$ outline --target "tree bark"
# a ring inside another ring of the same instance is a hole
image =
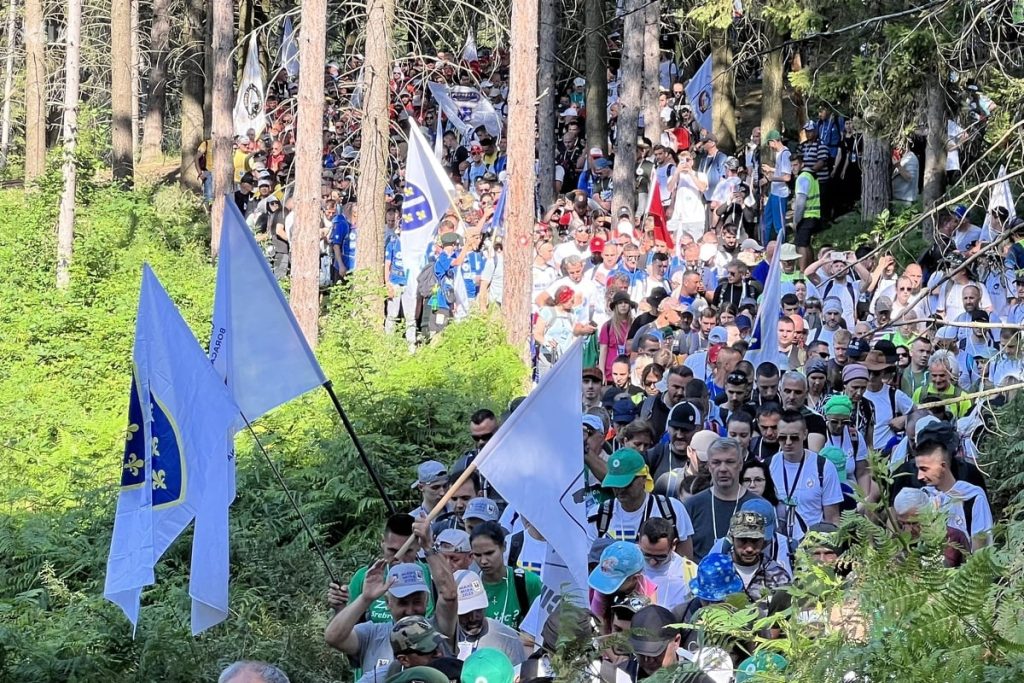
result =
[[[26,0],[23,32],[25,41],[26,63],[25,108],[26,112],[25,133],[25,162],[24,177],[27,185],[35,180],[45,171],[46,155],[46,106],[47,99],[44,21],[42,0]]]
[[[77,139],[77,110],[79,98],[82,0],[68,0],[65,33],[65,83],[63,125],[64,156],[62,169],[64,185],[60,202],[57,233],[57,251],[56,282],[58,289],[66,289],[70,283],[70,267],[72,258],[76,207],[77,173],[75,158]]]
[[[5,42],[6,51],[2,113],[0,117],[0,170],[6,168],[10,149],[11,117],[11,103],[13,91],[15,50],[17,14],[17,0],[9,0],[6,23]]]
[[[585,42],[586,114],[586,140],[588,148],[597,147],[608,152],[608,119],[607,114],[608,90],[607,67],[607,42],[603,0],[585,0],[584,10],[585,20]]]
[[[318,337],[319,295],[319,235],[322,222],[322,206],[320,192],[323,144],[323,68],[326,46],[326,0],[304,0],[301,7],[301,30],[298,35],[300,72],[299,79],[294,205],[295,219],[290,247],[291,257],[291,286],[290,302],[298,323],[311,347],[315,348]]]
[[[726,30],[714,29],[711,33],[713,95],[712,99],[713,117],[713,133],[718,137],[718,147],[729,154],[736,151],[735,73],[733,69],[733,55]]]
[[[644,135],[654,144],[659,144],[662,130],[662,123],[658,104],[660,92],[660,26],[661,4],[660,0],[648,0],[645,10],[643,62],[643,105]]]
[[[781,47],[766,53],[762,60],[762,80],[761,119],[760,124],[763,141],[768,132],[772,130],[782,131],[784,83],[784,57]],[[769,46],[776,46],[782,41],[782,34],[769,22],[766,31],[766,38]]]
[[[214,13],[214,0],[204,0],[204,13],[205,11],[203,45],[204,57],[204,139],[212,139],[213,129],[213,87],[214,79],[213,75],[214,67],[213,33]]]
[[[508,342],[528,364],[532,289],[531,276],[532,235],[536,218],[534,199],[534,138],[532,132],[536,117],[538,26],[538,0],[516,0],[512,7],[510,47],[511,56],[510,69],[508,158],[508,188],[506,217],[506,238],[504,244],[505,287],[502,303],[502,309]]]
[[[537,118],[538,140],[538,181],[539,199],[541,206],[547,208],[554,202],[554,175],[556,144],[555,122],[557,117],[556,108],[556,71],[559,0],[540,0],[539,6],[538,79],[538,114]]]
[[[872,220],[889,208],[891,197],[891,148],[886,138],[882,137],[879,132],[871,126],[866,126],[863,132],[863,142],[864,150],[861,162],[862,175],[861,210],[862,219],[866,221]]]
[[[383,277],[385,213],[384,197],[388,176],[387,158],[389,145],[389,81],[391,72],[393,29],[395,18],[395,0],[370,0],[367,4],[366,37],[362,107],[362,144],[359,161],[359,185],[357,189],[358,226],[356,252],[357,265],[371,286],[367,288],[367,309],[375,313],[366,323],[383,331],[383,318],[378,314],[383,307],[382,295],[385,285]],[[414,119],[409,119],[409,126],[418,125]]]
[[[204,113],[204,101],[205,81],[204,74],[205,52],[204,39],[206,34],[204,29],[205,13],[203,0],[186,0],[183,32],[185,44],[182,65],[181,88],[181,124],[180,135],[181,161],[179,171],[179,181],[183,188],[197,193],[201,192],[201,183],[198,178],[195,167],[196,154],[198,147],[205,138]]]
[[[149,45],[151,66],[147,82],[147,104],[140,157],[143,163],[161,161],[162,155],[163,131],[167,81],[167,63],[170,45],[170,31],[169,0],[153,0],[152,10],[153,16]]]
[[[939,74],[935,73],[927,79],[925,87],[927,138],[925,153],[922,198],[923,209],[930,210],[941,198],[945,188],[945,170],[947,158],[947,114],[945,104],[945,96]],[[931,243],[935,223],[934,219],[925,222],[924,234],[927,240]]]
[[[138,160],[139,156],[141,109],[141,98],[142,94],[141,79],[140,10],[139,4],[140,0],[131,0],[131,60],[132,112],[131,116],[133,155],[133,159]]]
[[[212,165],[207,164],[213,175],[213,203],[211,209],[211,251],[215,257],[218,249],[225,203],[234,187],[233,177],[232,144],[234,134],[232,112],[234,101],[234,87],[231,54],[233,43],[234,17],[231,3],[215,0],[210,0],[213,8],[212,44],[213,60],[213,80],[212,129],[213,157]]]
[[[641,109],[644,69],[644,25],[645,21],[644,0],[627,0],[623,28],[622,54],[619,71],[619,111],[616,129],[617,134],[613,180],[612,215],[616,216],[623,206],[633,212],[635,208],[635,185],[637,124]]]
[[[114,180],[123,185],[130,184],[133,173],[132,100],[131,27],[131,0],[111,0],[111,98],[112,120],[112,170]]]

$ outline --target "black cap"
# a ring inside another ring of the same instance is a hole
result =
[[[655,657],[664,653],[669,644],[678,634],[678,630],[670,628],[671,624],[679,623],[671,611],[659,605],[649,605],[636,613],[631,623],[629,642],[636,654],[646,656]]]

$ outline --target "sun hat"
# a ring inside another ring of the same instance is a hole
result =
[[[781,261],[799,260],[799,254],[795,245],[791,243],[784,243],[781,248],[779,257]]]
[[[743,591],[743,582],[737,572],[730,556],[722,553],[710,553],[704,557],[698,565],[696,577],[690,581],[690,588],[697,597],[709,602],[722,602],[726,596]]]
[[[624,541],[616,541],[603,551],[598,565],[590,574],[588,583],[590,587],[599,593],[609,595],[616,593],[622,586],[626,579],[643,571],[645,564],[644,557],[637,544]]]

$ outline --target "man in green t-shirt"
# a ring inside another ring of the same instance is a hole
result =
[[[419,550],[419,544],[414,542],[403,556],[397,558],[397,553],[412,534],[414,518],[409,514],[400,513],[388,517],[381,542],[381,550],[385,563],[389,567],[402,563],[417,563],[423,570],[428,586],[432,586],[430,569],[425,563],[417,562],[416,557]],[[369,566],[363,566],[354,573],[347,588],[331,582],[328,594],[328,604],[335,609],[341,609],[347,604],[362,594],[365,579]],[[366,620],[375,623],[385,623],[393,621],[385,599],[381,597],[372,602],[365,616]],[[434,609],[434,590],[429,591],[426,615],[430,617]]]

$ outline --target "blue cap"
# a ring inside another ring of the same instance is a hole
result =
[[[607,158],[602,157],[594,160],[594,165],[596,169],[606,169],[611,167],[611,163]]]
[[[735,324],[739,330],[752,329],[752,322],[750,317],[744,314],[742,314],[735,317]]]
[[[774,540],[777,528],[777,517],[775,509],[769,502],[762,498],[758,497],[749,499],[741,505],[740,510],[754,512],[760,514],[765,520],[765,537],[767,541]]]
[[[962,205],[956,205],[954,208],[954,213],[958,218],[963,219],[967,214],[968,210],[966,206]]]
[[[697,597],[709,602],[722,602],[726,596],[743,591],[743,583],[735,568],[731,556],[721,553],[711,553],[703,558],[698,566],[696,578],[690,581],[690,588]]]
[[[498,520],[500,513],[497,504],[492,500],[482,497],[474,498],[469,501],[463,513],[463,519],[477,519],[485,521],[494,521]]]
[[[612,421],[618,423],[627,423],[631,422],[636,418],[637,412],[637,406],[629,397],[624,397],[615,400],[612,407]]]
[[[609,546],[602,552],[599,564],[591,573],[589,579],[589,586],[599,593],[609,595],[613,594],[620,588],[627,578],[640,573],[644,567],[644,557],[638,546],[634,543],[623,541],[617,541]]]

